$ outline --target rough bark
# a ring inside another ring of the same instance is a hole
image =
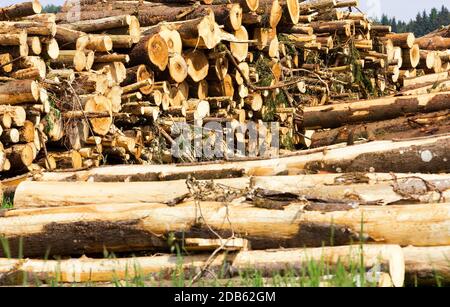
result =
[[[443,92],[441,93],[430,94],[424,95],[400,97],[389,97],[366,101],[355,102],[304,108],[303,121],[304,128],[336,128],[350,123],[367,122],[390,119],[406,115],[410,113],[428,113],[443,110],[450,108],[450,92]]]

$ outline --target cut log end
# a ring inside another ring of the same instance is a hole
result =
[[[147,50],[150,62],[154,64],[158,68],[162,71],[166,70],[169,60],[169,56],[168,47],[164,39],[160,35],[156,34],[151,37],[148,41]]]
[[[194,82],[198,82],[206,78],[209,70],[209,62],[206,56],[202,51],[198,50],[193,50],[184,55],[185,57],[188,69],[188,74]]]
[[[107,117],[91,119],[90,120],[91,125],[94,132],[99,135],[106,135],[109,131],[112,124],[111,102],[110,100],[103,96],[94,96],[93,98],[89,99],[86,103],[84,111],[87,112],[101,113],[106,112],[110,112],[111,116]]]
[[[230,50],[234,57],[240,62],[244,61],[247,57],[248,53],[248,44],[246,41],[249,39],[247,30],[244,26],[240,26],[242,27],[234,33],[235,37],[239,40],[241,40],[244,42],[234,43],[235,42],[230,43]]]
[[[171,77],[174,81],[178,83],[182,83],[187,77],[188,73],[188,68],[187,64],[185,60],[182,56],[178,54],[174,54],[174,55],[170,57],[169,64],[169,72]]]

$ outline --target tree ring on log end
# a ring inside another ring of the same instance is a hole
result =
[[[168,53],[168,47],[164,39],[158,34],[151,36],[148,42],[147,49],[150,62],[157,66],[163,72],[166,68],[169,60]]]

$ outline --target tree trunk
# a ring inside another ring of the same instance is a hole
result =
[[[153,90],[152,86],[154,78],[153,73],[152,71],[148,69],[145,65],[139,65],[127,69],[126,76],[125,80],[121,83],[121,86],[126,86],[144,81],[148,80],[152,80],[152,84],[142,87],[139,88],[139,90],[142,94],[147,95],[151,94],[152,90]]]
[[[112,50],[113,46],[113,42],[110,36],[106,35],[95,35],[89,34],[91,35],[84,35],[77,39],[76,45],[76,49],[78,50],[82,50],[87,49],[100,52],[108,52]]]
[[[21,171],[25,169],[32,164],[35,157],[34,154],[33,149],[30,145],[26,144],[22,144],[20,145],[15,145],[10,148],[6,149],[6,154],[7,158],[11,164],[11,170],[16,171]]]
[[[230,50],[232,54],[236,59],[238,62],[242,62],[247,58],[249,46],[247,42],[243,42],[235,43],[231,42],[230,45]],[[234,32],[235,37],[239,40],[246,41],[249,39],[247,31],[245,27],[241,25],[241,28],[240,28]]]
[[[428,50],[434,50],[432,51],[441,50],[445,50],[450,49],[450,38],[446,38],[439,36],[436,36],[427,38],[429,37],[420,38],[416,40],[416,44],[418,44],[421,49]]]
[[[430,94],[424,95],[400,97],[389,97],[372,100],[321,106],[315,107],[305,107],[303,117],[303,127],[308,128],[336,128],[346,124],[362,122],[370,122],[395,118],[411,113],[428,113],[443,110],[450,108],[450,92],[444,92],[440,93]]]
[[[292,204],[281,210],[264,209],[245,204],[234,205],[210,202],[188,202],[171,207],[163,204],[92,205],[62,208],[32,209],[5,211],[0,219],[0,233],[9,243],[11,253],[15,256],[19,248],[19,244],[23,242],[23,257],[41,257],[45,255],[69,255],[93,253],[146,250],[168,250],[168,235],[173,234],[178,238],[216,238],[216,234],[210,231],[211,227],[223,237],[230,236],[232,229],[236,236],[249,240],[253,249],[301,247],[314,247],[349,244],[361,240],[373,243],[425,246],[450,245],[450,240],[447,230],[450,225],[450,204],[378,207],[370,206],[341,211],[328,212],[303,210],[304,205]],[[359,234],[363,226],[363,235]],[[0,250],[0,255],[4,256],[4,252]]]
[[[30,1],[16,4],[1,8],[0,9],[0,20],[13,20],[18,18],[32,15],[36,14],[40,14],[42,10],[42,7],[38,0],[32,0]]]
[[[63,181],[69,179],[83,181],[89,180],[110,182],[119,181],[150,181],[187,179],[189,175],[197,179],[212,179],[251,176],[271,176],[285,174],[293,175],[302,174],[306,171],[315,172],[323,171],[340,172],[366,172],[370,171],[381,172],[450,172],[449,167],[441,162],[450,159],[449,154],[445,151],[450,141],[450,136],[440,136],[427,138],[398,141],[381,141],[351,146],[338,145],[305,151],[293,155],[270,160],[263,160],[228,162],[217,162],[210,164],[186,165],[181,166],[161,165],[143,166],[133,165],[108,167],[81,172],[61,174],[55,173],[46,173],[42,174],[41,180],[48,181]]]
[[[91,20],[87,20],[75,22],[72,22],[68,24],[62,24],[62,26],[75,30],[84,32],[88,33],[99,32],[103,32],[106,30],[108,30],[130,26],[132,23],[132,16],[128,15],[123,15],[121,16],[114,16],[110,17]]]
[[[285,272],[289,269],[308,274],[304,269],[313,261],[331,267],[341,265],[347,269],[351,269],[363,259],[363,265],[367,270],[379,266],[381,271],[387,271],[395,286],[402,287],[405,275],[405,266],[402,249],[395,245],[382,245],[376,246],[365,245],[349,247],[332,247],[301,249],[257,251],[242,251],[236,254],[218,254],[208,266],[208,255],[183,256],[182,262],[173,255],[162,255],[158,256],[110,259],[85,259],[54,260],[47,261],[30,259],[24,260],[0,259],[0,274],[4,276],[2,284],[21,284],[26,280],[38,280],[45,283],[50,280],[61,283],[111,282],[113,280],[132,279],[139,276],[150,275],[157,279],[173,279],[174,274],[183,274],[184,278],[190,279],[207,265],[210,271],[232,277],[253,270],[257,270],[266,277]]]
[[[55,37],[59,43],[62,50],[63,49],[76,49],[76,44],[78,39],[86,35],[85,33],[67,28],[60,25],[58,25],[57,28]]]
[[[313,248],[258,251],[242,251],[238,253],[231,264],[231,269],[235,274],[244,272],[248,272],[249,269],[260,272],[264,276],[270,276],[291,270],[299,273],[308,274],[306,269],[311,262],[323,263],[324,266],[333,268],[339,264],[348,269],[360,263],[362,258],[364,268],[367,270],[380,266],[381,271],[389,273],[395,287],[402,287],[404,282],[405,274],[405,266],[403,252],[400,246],[396,245],[367,245],[357,246],[352,246]]]
[[[259,189],[275,191],[282,193],[292,193],[312,200],[316,199],[325,203],[329,201],[331,209],[335,203],[351,203],[361,205],[386,205],[406,203],[432,203],[445,201],[450,199],[450,180],[446,180],[437,175],[423,176],[419,174],[409,177],[389,180],[373,184],[348,183],[344,186],[337,184],[333,185],[324,183],[311,186],[302,182],[304,176],[257,177],[250,179],[246,178],[226,179],[216,181],[215,183],[235,189]],[[189,194],[189,190],[184,180],[163,182],[98,183],[88,182],[25,182],[19,185],[15,193],[14,208],[71,206],[91,204],[134,203],[165,203]],[[368,177],[355,174],[353,179],[350,175],[348,179],[369,181]],[[430,190],[427,186],[432,184],[435,188]],[[341,178],[335,180],[345,180],[345,174]],[[322,175],[317,175],[319,181]]]
[[[12,123],[15,127],[21,127],[24,125],[26,118],[26,113],[24,108],[19,106],[0,105],[0,114],[5,115],[7,115],[11,117]],[[10,128],[11,127],[3,126],[6,128]]]

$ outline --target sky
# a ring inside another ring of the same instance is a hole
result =
[[[418,12],[425,10],[430,11],[434,7],[439,9],[444,5],[449,8],[449,0],[360,0],[360,9],[370,17],[381,17],[381,14],[386,14],[390,17],[395,17],[399,20],[408,21],[415,18]]]
[[[414,19],[418,11],[429,10],[434,7],[440,8],[443,5],[449,6],[448,4],[449,0],[360,0],[360,9],[371,17],[381,17],[381,14],[385,13],[390,17],[395,17],[400,20],[407,21]],[[51,4],[56,4],[60,5],[64,3],[64,0],[41,0],[42,5]],[[25,0],[0,0],[0,6],[7,5],[24,1]]]

